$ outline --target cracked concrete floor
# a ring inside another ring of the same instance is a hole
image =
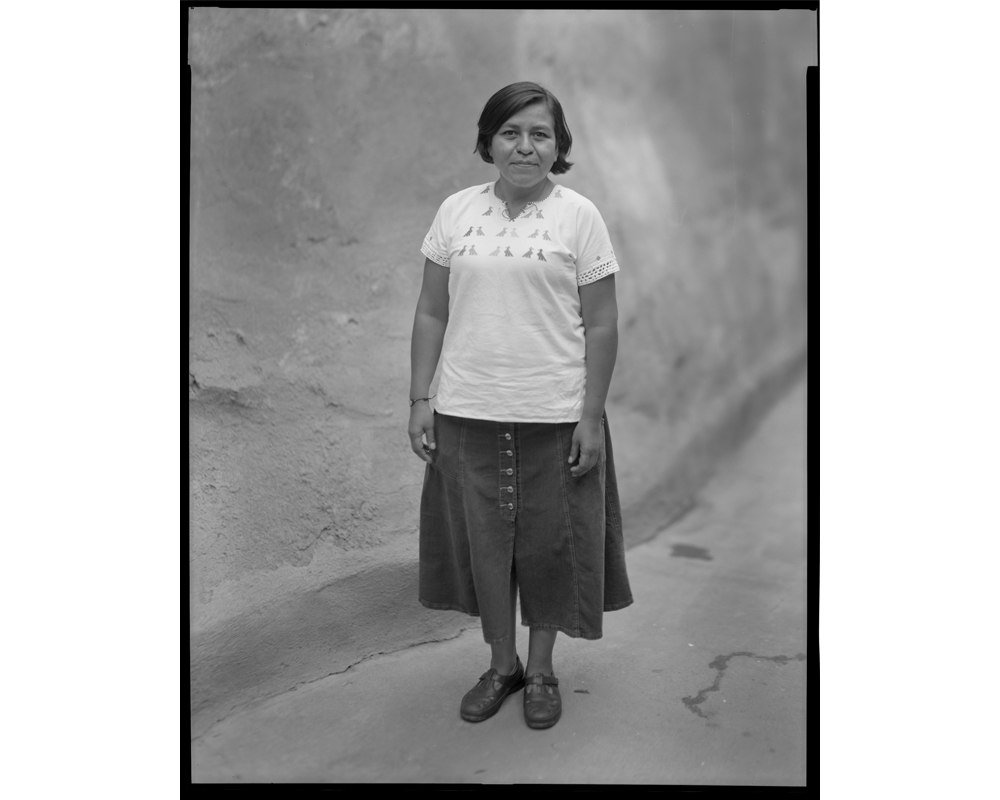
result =
[[[460,698],[488,667],[489,651],[475,622],[457,637],[371,658],[343,673],[318,680],[221,721],[192,744],[194,782],[419,782],[805,785],[806,683],[806,533],[805,378],[772,412],[746,446],[724,464],[687,517],[626,554],[635,605],[605,615],[605,636],[597,642],[558,637],[554,663],[563,699],[563,717],[555,727],[538,732],[525,727],[520,692],[507,699],[497,716],[476,725],[459,719]],[[527,629],[518,628],[518,652],[527,657]]]

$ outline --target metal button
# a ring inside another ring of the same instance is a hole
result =
[[[507,474],[510,475],[514,474],[513,473],[513,469],[512,468],[508,468],[507,470]]]
[[[513,454],[514,453],[510,450],[509,450],[505,453],[509,456],[512,456]]]
[[[507,489],[509,493],[512,493],[514,491],[512,486],[508,486]]]
[[[509,509],[513,509],[513,504],[511,503],[509,503],[508,506]]]
[[[512,439],[511,438],[511,436],[508,432],[506,435],[505,433],[505,438],[508,440]]]

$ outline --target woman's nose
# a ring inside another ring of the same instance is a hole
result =
[[[518,153],[529,154],[533,151],[530,138],[524,137],[518,141],[517,146]]]

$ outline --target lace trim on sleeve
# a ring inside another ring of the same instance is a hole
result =
[[[577,280],[578,286],[589,284],[620,270],[619,266],[615,258],[603,262],[583,273],[577,276]]]
[[[450,268],[450,261],[448,256],[439,254],[430,247],[429,243],[425,241],[421,248],[421,253],[431,260],[443,267]]]

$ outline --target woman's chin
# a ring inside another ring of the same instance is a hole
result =
[[[522,169],[517,169],[510,171],[503,175],[507,182],[514,186],[521,188],[527,188],[538,184],[548,177],[536,168],[532,170]]]

